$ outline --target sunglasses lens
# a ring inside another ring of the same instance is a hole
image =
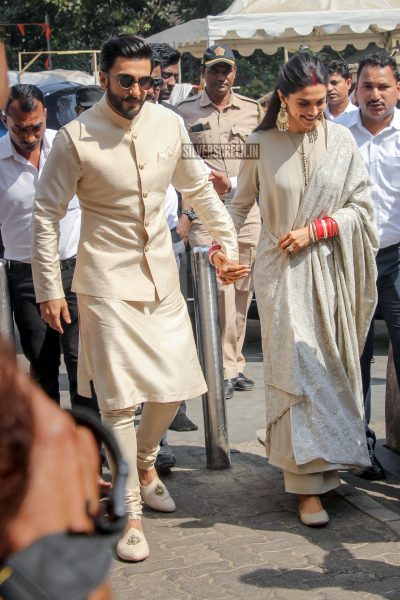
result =
[[[132,76],[128,74],[123,74],[117,77],[117,78],[121,87],[124,89],[130,89],[134,84],[138,84],[141,88],[145,90],[149,90],[153,85],[153,78],[149,76],[142,77],[137,80]]]
[[[119,78],[119,82],[122,88],[127,89],[129,89],[134,83],[134,77],[130,76],[132,75],[125,74],[127,75],[121,75]]]
[[[140,87],[145,90],[149,90],[152,86],[153,88],[153,78],[149,76],[144,76],[146,77],[141,77],[138,81]]]
[[[163,83],[163,79],[161,78],[157,78],[153,80],[153,87],[161,87],[162,83]]]

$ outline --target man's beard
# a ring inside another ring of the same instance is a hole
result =
[[[113,108],[117,112],[121,115],[128,119],[133,119],[140,111],[144,103],[145,97],[143,100],[134,98],[128,94],[124,98],[125,100],[129,99],[134,100],[134,104],[130,107],[123,104],[123,99],[119,96],[115,94],[111,91],[109,81],[107,81],[107,99],[109,103]]]

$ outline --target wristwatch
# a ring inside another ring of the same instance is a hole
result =
[[[197,218],[195,211],[194,212],[193,208],[185,208],[181,210],[181,214],[184,214],[188,217],[191,222]]]

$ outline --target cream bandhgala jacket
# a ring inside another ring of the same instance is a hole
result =
[[[179,282],[169,229],[164,214],[164,201],[168,185],[172,184],[193,207],[214,238],[218,241],[229,258],[238,259],[236,232],[230,216],[208,180],[208,173],[201,159],[186,151],[182,145],[191,143],[182,122],[173,112],[146,102],[137,116],[131,121],[112,111],[104,97],[98,104],[61,129],[57,135],[42,174],[35,199],[33,214],[32,264],[37,302],[64,297],[60,274],[58,250],[59,221],[66,213],[69,201],[76,192],[82,208],[82,221],[73,286],[75,292],[94,296],[132,301],[150,301],[164,298],[175,289]]]

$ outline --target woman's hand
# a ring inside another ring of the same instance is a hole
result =
[[[310,235],[308,226],[292,231],[282,236],[279,240],[279,245],[282,251],[293,254],[297,253],[302,250],[306,248],[312,244],[312,240]]]
[[[249,265],[242,265],[238,263],[240,261],[228,259],[222,251],[218,251],[212,255],[212,263],[215,267],[217,271],[217,275],[221,283],[225,285],[228,285],[244,277],[249,274],[251,270]]]

